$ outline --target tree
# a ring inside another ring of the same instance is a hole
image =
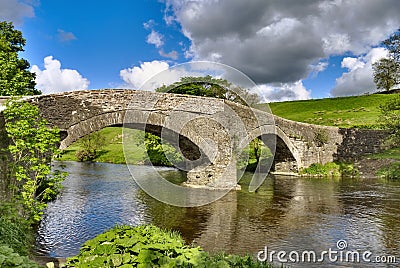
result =
[[[183,161],[183,156],[171,145],[166,143],[162,144],[161,138],[157,136],[147,132],[145,134],[145,145],[147,153],[148,159],[151,164],[156,165],[168,166],[172,166]]]
[[[77,151],[76,154],[78,161],[92,161],[99,155],[99,151],[106,145],[106,141],[104,136],[99,132],[95,132],[85,136],[85,137],[79,140],[79,145],[80,145],[82,149]]]
[[[31,222],[38,222],[40,219],[47,202],[55,198],[61,188],[61,183],[68,174],[57,171],[52,171],[51,166],[51,160],[53,155],[59,154],[58,145],[60,141],[59,128],[49,128],[47,121],[41,118],[37,107],[26,102],[14,99],[6,103],[6,109],[3,111],[6,121],[5,127],[8,137],[12,141],[8,147],[13,161],[9,164],[11,168],[11,175],[9,179],[8,185],[17,204],[22,204],[19,214]]]
[[[374,63],[373,64],[374,78],[374,82],[376,85],[378,89],[382,89],[387,91],[392,90],[393,86],[397,84],[396,80],[396,76],[397,68],[395,61],[391,59],[385,58],[383,58],[378,61]]]
[[[24,51],[23,47],[25,46],[26,42],[22,35],[21,31],[15,30],[13,24],[8,22],[2,21],[4,22],[0,22],[0,95],[3,96],[30,95],[42,94],[39,90],[35,89],[35,74],[30,72],[29,69],[30,65],[26,59],[19,58],[18,52]]]
[[[388,57],[380,59],[379,61],[373,64],[374,76],[374,81],[378,89],[383,89],[388,91],[400,83],[400,29],[399,29],[394,33],[387,39],[382,42],[382,44],[388,51]]]
[[[233,85],[224,79],[213,78],[212,76],[208,75],[204,77],[182,77],[180,81],[167,86],[163,86],[155,90],[158,92],[165,92],[179,94],[185,94],[199,96],[219,98],[228,100],[239,103],[244,105],[251,106],[259,102],[260,100],[257,94],[251,93],[249,91],[238,86]]]
[[[383,126],[391,131],[391,134],[388,141],[390,145],[397,145],[397,147],[400,143],[400,95],[396,95],[395,97],[387,102],[380,106],[381,115],[379,119]]]

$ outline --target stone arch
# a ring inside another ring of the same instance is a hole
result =
[[[300,155],[295,146],[286,134],[278,127],[276,127],[276,133],[277,137],[276,142],[276,148],[274,162],[273,167],[275,172],[292,172],[297,173],[300,167],[302,167],[301,159]]]
[[[298,172],[298,168],[302,167],[301,161],[301,157],[298,151],[293,143],[290,139],[278,126],[269,125],[266,125],[255,128],[253,131],[252,130],[246,140],[242,141],[242,149],[246,145],[252,140],[256,138],[261,138],[265,145],[269,147],[271,151],[274,156],[274,160],[271,167],[271,171],[280,172]]]
[[[100,130],[106,127],[115,126],[126,127],[145,131],[161,137],[161,132],[164,131],[162,137],[174,147],[183,154],[183,156],[191,161],[190,167],[185,167],[186,169],[209,163],[207,156],[202,152],[195,142],[188,137],[178,133],[174,133],[174,131],[169,129],[163,129],[162,125],[149,124],[139,120],[134,122],[124,123],[125,112],[121,111],[113,112],[100,114],[87,119],[69,127],[67,130],[63,131],[65,137],[61,142],[60,149],[65,149],[75,141],[89,134]],[[178,140],[174,139],[174,135],[179,135]]]

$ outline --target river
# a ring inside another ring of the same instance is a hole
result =
[[[38,254],[51,257],[67,257],[77,254],[81,244],[117,224],[137,225],[151,223],[163,228],[178,230],[188,243],[194,243],[211,252],[225,251],[229,253],[242,254],[247,253],[278,262],[277,255],[270,252],[284,251],[288,253],[280,260],[287,260],[292,267],[321,267],[321,265],[309,263],[306,257],[302,262],[301,257],[305,250],[315,252],[318,260],[323,251],[337,251],[337,261],[332,264],[327,255],[322,255],[325,261],[322,267],[398,267],[400,260],[400,182],[388,181],[381,179],[329,179],[276,176],[267,178],[256,194],[245,191],[252,174],[246,174],[240,182],[243,190],[230,192],[221,199],[206,206],[189,208],[176,207],[164,204],[152,198],[139,188],[131,177],[126,165],[99,163],[55,162],[57,169],[64,165],[64,170],[70,173],[64,184],[64,189],[58,199],[49,204],[37,233],[36,248]],[[156,171],[177,182],[184,180],[184,174],[174,169],[159,167]],[[131,168],[136,176],[148,176],[155,172],[151,166],[135,166]],[[395,256],[397,264],[377,264],[376,260],[393,261]],[[359,252],[360,264],[353,258],[346,252],[352,253]]]

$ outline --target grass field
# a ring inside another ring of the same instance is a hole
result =
[[[270,103],[269,105],[273,114],[288,119],[301,122],[331,126],[335,126],[347,128],[351,127],[368,128],[379,128],[377,121],[379,114],[379,105],[395,97],[395,94],[372,94],[370,95],[348,97],[332,98],[312,100],[297,101]],[[267,104],[260,104],[256,107],[263,110]]]
[[[110,163],[121,164],[125,163],[125,160],[122,143],[122,127],[108,127],[100,130],[101,135],[105,137],[106,142],[106,146],[100,151],[99,155],[96,159],[97,162],[106,162]],[[146,158],[145,148],[144,144],[138,144],[142,138],[143,132],[138,130],[130,129],[125,129],[124,134],[124,141],[130,144],[126,148],[126,152],[131,156],[129,162],[132,164],[142,164]],[[58,160],[65,161],[78,161],[75,155],[76,151],[80,149],[79,141],[74,143],[65,150],[62,155]]]

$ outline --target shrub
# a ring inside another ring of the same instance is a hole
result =
[[[206,254],[201,248],[197,247],[192,248],[186,245],[182,238],[177,234],[173,232],[164,231],[152,225],[140,226],[134,228],[126,226],[117,227],[100,235],[93,239],[88,241],[82,246],[78,255],[68,259],[66,267],[148,267],[195,267],[205,259]]]
[[[87,135],[79,140],[79,144],[82,149],[77,151],[76,154],[77,159],[81,162],[86,161],[92,161],[96,158],[97,158],[100,150],[105,146],[106,142],[105,137],[99,132],[95,132],[88,135]]]
[[[359,175],[359,170],[351,163],[341,163],[329,162],[325,164],[315,163],[311,164],[309,167],[301,169],[299,174],[325,177],[332,176],[330,177],[350,176],[354,177]]]
[[[22,219],[21,218],[19,222],[15,222],[4,218],[0,218],[0,245],[3,244],[7,245],[17,253],[23,255],[29,255],[30,246],[33,242],[33,231],[28,222]]]
[[[396,179],[400,179],[400,164],[398,161],[397,163],[393,163],[387,167],[383,168],[378,172],[379,174],[387,179],[393,180]]]
[[[17,267],[30,268],[37,268],[42,267],[37,264],[31,261],[30,261],[28,257],[19,255],[18,253],[14,252],[14,250],[6,245],[0,245],[0,267],[5,268]]]
[[[199,247],[188,247],[178,233],[168,231],[164,231],[153,225],[144,225],[146,226],[131,227],[125,226],[117,227],[100,235],[93,239],[86,242],[82,247],[78,255],[67,260],[66,267],[127,267],[197,267],[202,268],[215,267],[222,268],[226,267],[273,268],[271,264],[263,262],[254,261],[251,256],[228,255],[223,253],[211,256]]]
[[[76,153],[76,157],[78,161],[83,162],[88,161],[92,161],[97,157],[97,153],[94,151],[82,150],[78,150]]]

